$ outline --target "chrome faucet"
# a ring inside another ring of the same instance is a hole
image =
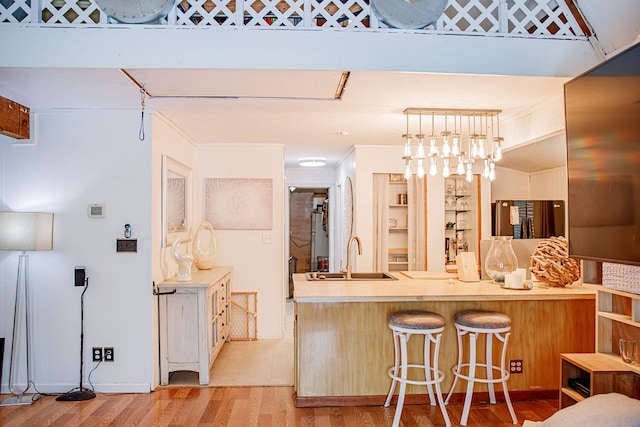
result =
[[[346,273],[346,278],[351,280],[352,276],[351,251],[351,245],[354,240],[357,242],[358,254],[361,255],[362,253],[361,241],[357,235],[352,235],[348,241],[347,250]]]

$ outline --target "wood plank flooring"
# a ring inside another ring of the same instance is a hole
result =
[[[30,406],[0,407],[0,427],[53,426],[59,427],[76,426],[193,426],[237,427],[262,426],[269,427],[292,426],[318,427],[363,426],[391,426],[395,407],[385,408],[381,406],[305,408],[295,408],[293,401],[294,387],[228,387],[166,386],[148,394],[106,394],[98,393],[96,398],[83,402],[57,402],[54,396],[44,396]],[[472,406],[468,427],[494,427],[513,426],[505,403],[494,405],[479,403]],[[401,426],[445,426],[438,407],[426,405],[405,405],[401,421]],[[519,421],[546,419],[557,411],[557,400],[538,400],[513,403]],[[463,405],[452,404],[447,406],[452,425],[458,425]]]

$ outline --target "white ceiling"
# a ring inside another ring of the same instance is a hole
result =
[[[344,71],[280,70],[130,68],[124,72],[111,68],[23,68],[3,67],[0,62],[0,95],[30,107],[35,113],[58,109],[122,109],[141,110],[140,92],[134,82],[143,83],[152,97],[145,99],[146,108],[164,116],[197,144],[220,143],[268,143],[285,145],[286,166],[295,166],[301,157],[326,157],[330,165],[336,164],[354,145],[385,144],[401,144],[406,124],[402,111],[409,107],[440,108],[502,109],[501,124],[551,99],[561,99],[565,77],[502,76],[363,71],[351,72],[340,100],[334,99]],[[578,0],[578,4],[592,26],[605,55],[636,41],[640,30],[640,8],[636,0],[618,0],[611,2],[596,0]],[[565,164],[564,135],[557,135],[524,147],[509,148],[500,166],[529,172]]]
[[[406,128],[406,118],[402,112],[407,107],[473,108],[502,109],[501,121],[506,120],[550,99],[562,96],[563,84],[568,78],[548,77],[492,76],[362,71],[350,73],[341,99],[333,99],[339,91],[343,71],[130,69],[125,72],[109,69],[80,70],[76,69],[32,69],[0,68],[0,94],[32,108],[33,112],[62,109],[141,109],[141,96],[136,84],[142,83],[151,96],[145,99],[145,111],[155,110],[177,126],[197,144],[242,142],[284,144],[287,166],[295,166],[300,157],[324,157],[333,166],[355,145],[402,144],[402,136]],[[564,155],[545,156],[545,164],[521,162],[507,166],[527,171],[556,166],[564,161]],[[411,117],[411,133],[417,133],[417,118]],[[531,160],[529,155],[520,160]]]

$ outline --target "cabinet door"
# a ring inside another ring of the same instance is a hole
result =
[[[168,297],[167,304],[167,360],[171,363],[190,363],[198,361],[198,320],[199,313],[196,294],[182,294],[178,293]]]

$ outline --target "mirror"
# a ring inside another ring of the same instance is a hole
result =
[[[188,233],[190,224],[190,199],[191,169],[185,165],[177,161],[166,155],[163,155],[162,160],[162,247],[170,246],[176,239],[188,237]]]

